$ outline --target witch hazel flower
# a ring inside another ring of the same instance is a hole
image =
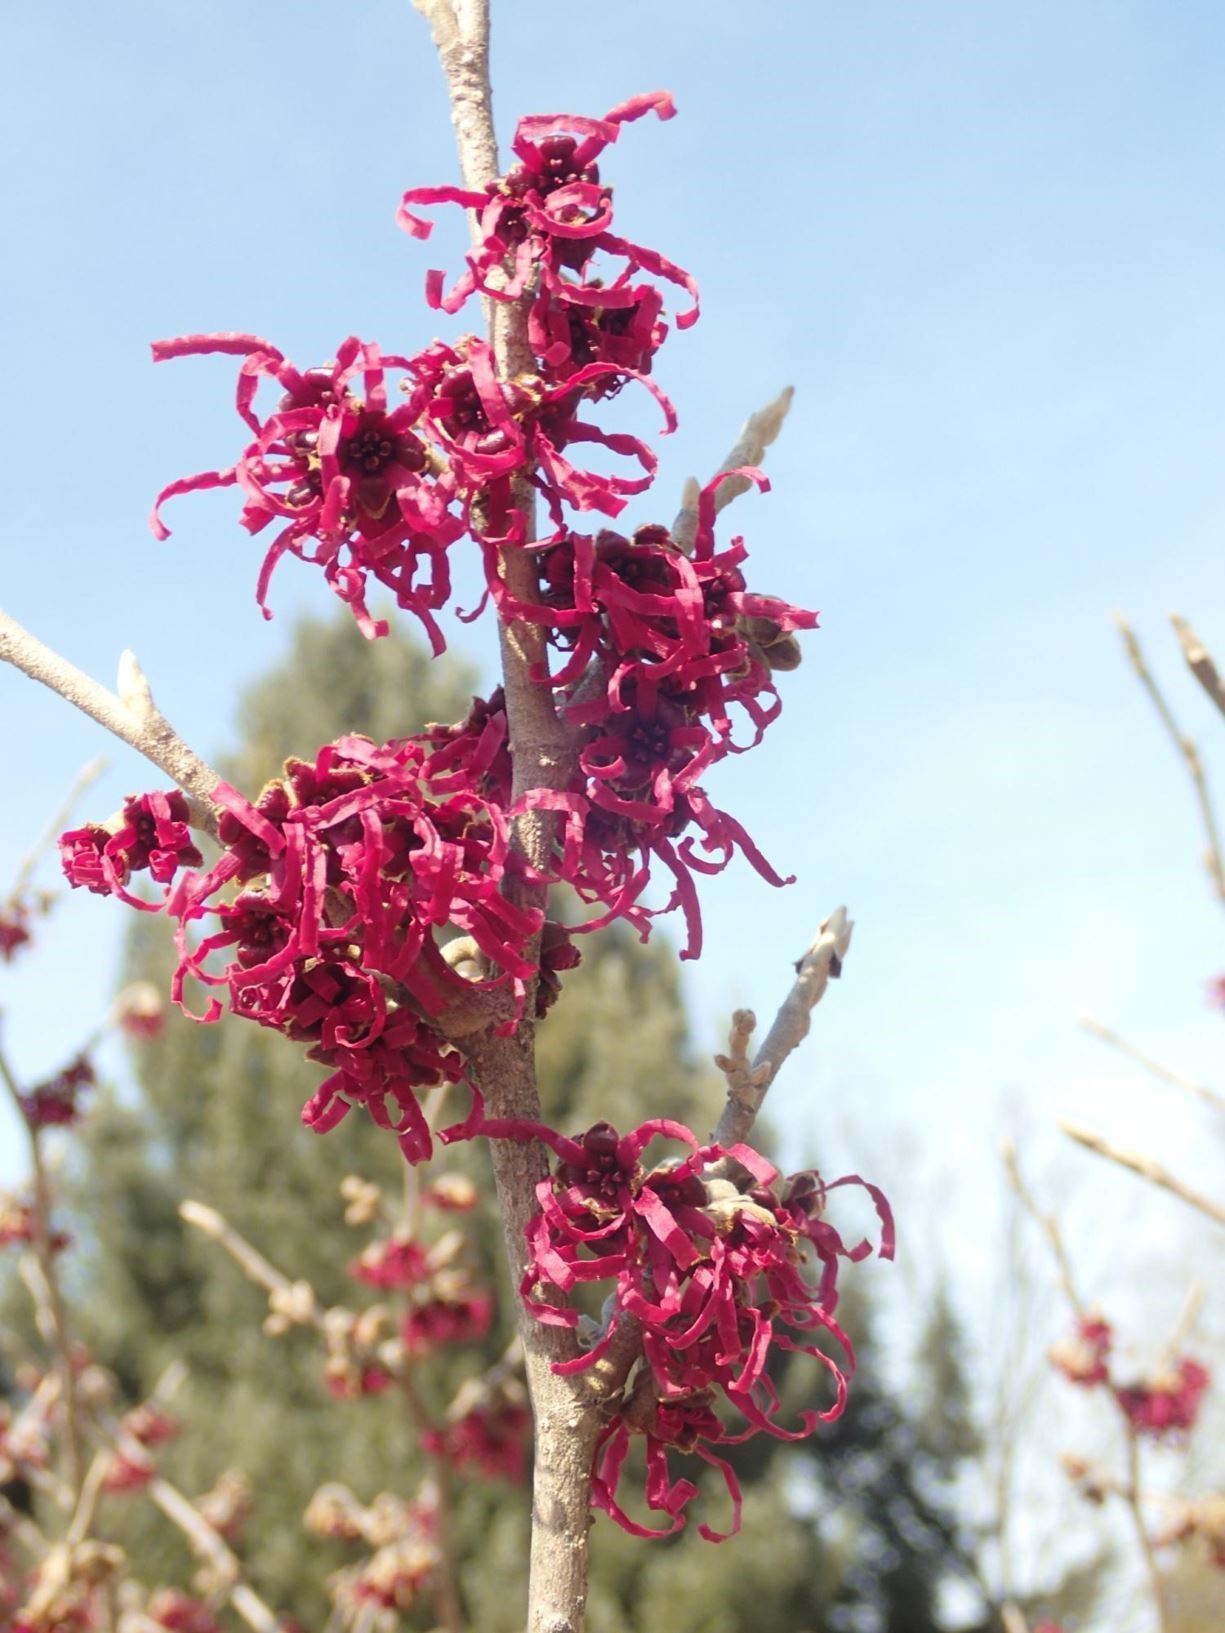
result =
[[[156,905],[131,894],[125,887],[133,874],[147,871],[157,884],[168,885],[181,867],[200,867],[204,858],[190,835],[188,802],[179,790],[128,796],[118,817],[106,825],[89,824],[63,833],[58,843],[64,873],[73,887],[83,887],[97,894],[112,894],[139,910],[155,910]]]
[[[482,192],[453,187],[418,187],[405,193],[396,219],[409,234],[427,238],[433,226],[414,212],[422,206],[453,204],[478,212],[478,242],[467,258],[467,270],[448,292],[441,272],[430,272],[425,286],[428,304],[449,313],[457,312],[475,292],[508,302],[529,295],[530,338],[543,370],[572,374],[576,365],[608,362],[642,372],[665,335],[659,291],[642,279],[661,278],[687,291],[693,304],[677,318],[678,327],[686,328],[698,318],[697,287],[691,276],[656,252],[613,234],[612,191],[600,178],[597,160],[627,124],[653,112],[666,121],[676,114],[670,95],[659,92],[633,97],[600,119],[566,114],[530,116],[519,121],[511,146],[518,162]],[[613,267],[604,272],[596,256],[612,257]]]
[[[880,1257],[893,1257],[893,1221],[882,1193],[855,1175],[827,1184],[810,1172],[781,1183],[775,1167],[746,1145],[701,1144],[689,1129],[666,1118],[650,1119],[624,1137],[604,1122],[572,1140],[542,1125],[505,1119],[486,1120],[480,1131],[490,1137],[543,1141],[559,1158],[555,1173],[537,1186],[539,1211],[526,1227],[529,1262],[519,1292],[527,1308],[544,1324],[578,1328],[581,1312],[571,1299],[579,1287],[611,1283],[601,1336],[578,1358],[554,1366],[559,1373],[578,1373],[596,1364],[614,1342],[620,1316],[639,1322],[650,1395],[645,1419],[641,1401],[627,1403],[601,1440],[600,1504],[621,1521],[614,1494],[631,1432],[648,1434],[648,1504],[670,1514],[669,1531],[679,1529],[695,1487],[667,1477],[667,1447],[696,1450],[716,1467],[724,1466],[709,1444],[732,1441],[712,1409],[720,1397],[746,1421],[740,1439],[762,1430],[783,1439],[801,1439],[844,1410],[854,1350],[835,1318],[839,1262],[860,1260],[873,1250],[866,1240],[850,1248],[823,1215],[830,1191],[851,1183],[867,1188],[882,1222]],[[779,1421],[780,1402],[768,1369],[772,1354],[801,1352],[818,1360],[830,1376],[834,1396],[826,1407],[803,1411],[794,1429]],[[644,1151],[660,1138],[681,1145],[682,1156],[647,1167]],[[817,1340],[824,1335],[843,1353],[841,1363]],[[682,1410],[661,1417],[654,1404]]]
[[[415,1091],[462,1079],[462,1057],[438,1025],[477,991],[510,986],[518,1013],[535,967],[521,950],[541,927],[541,912],[517,907],[500,889],[513,866],[506,813],[448,764],[432,784],[429,745],[408,738],[383,745],[349,736],[320,750],[313,761],[292,760],[253,804],[224,782],[215,789],[222,856],[208,871],[185,875],[166,894],[166,908],[178,922],[179,963],[171,994],[185,1009],[188,980],[226,991],[230,1010],[306,1045],[310,1058],[332,1069],[302,1113],[307,1125],[325,1132],[361,1103],[379,1125],[394,1130],[409,1161],[430,1155],[433,1140]],[[103,846],[99,873],[81,876],[74,836],[65,836],[66,867],[71,880],[126,896],[119,867]],[[483,961],[483,975],[472,981],[448,964],[439,939],[449,930],[471,937]],[[224,1006],[213,997],[200,1019],[215,1020]],[[461,1138],[462,1124],[446,1132]]]
[[[241,357],[236,408],[253,437],[234,465],[175,480],[158,493],[150,523],[156,538],[169,537],[160,509],[168,499],[197,491],[238,485],[245,497],[240,522],[252,535],[277,525],[258,577],[257,600],[266,617],[269,585],[278,562],[288,553],[321,566],[330,588],[351,608],[362,631],[372,638],[386,633],[387,625],[369,615],[366,597],[370,578],[392,592],[398,606],[419,618],[436,653],[446,645],[434,615],[450,598],[448,550],[464,529],[450,507],[455,491],[440,477],[438,460],[417,429],[436,375],[419,378],[415,360],[382,354],[376,345],[348,337],[330,365],[299,371],[274,345],[250,334],[191,335],[154,344],[154,361],[217,353]],[[256,391],[265,378],[282,388],[276,409],[262,419],[255,410]],[[388,370],[403,372],[408,392],[394,407],[389,403]]]
[[[1109,1359],[1114,1343],[1113,1327],[1102,1317],[1091,1313],[1080,1320],[1071,1339],[1053,1346],[1048,1353],[1051,1362],[1070,1382],[1089,1388],[1109,1381]]]
[[[514,501],[513,479],[521,476],[539,490],[555,523],[561,527],[565,506],[617,516],[630,496],[645,491],[657,471],[657,457],[647,443],[627,433],[611,433],[580,417],[583,401],[615,377],[619,387],[634,378],[653,396],[664,414],[663,435],[675,430],[676,418],[671,403],[647,376],[602,362],[589,363],[554,383],[529,374],[508,382],[497,375],[492,348],[484,341],[468,336],[452,348],[438,341],[416,361],[424,374],[427,361],[432,374],[432,390],[423,415],[429,434],[437,442],[456,490],[464,497],[465,525],[489,546],[523,543],[523,518]],[[578,466],[565,451],[575,444],[593,444],[639,465],[640,475],[603,474]]]
[[[78,1123],[80,1115],[80,1097],[82,1092],[96,1086],[96,1077],[91,1061],[85,1056],[78,1056],[53,1077],[37,1085],[21,1096],[22,1110],[31,1128],[69,1127]]]
[[[1181,1357],[1140,1384],[1115,1387],[1115,1396],[1134,1430],[1158,1439],[1186,1435],[1195,1427],[1203,1399],[1211,1382],[1210,1372],[1199,1361],[1186,1357]]]
[[[11,962],[19,950],[30,943],[32,938],[30,928],[30,909],[25,903],[18,901],[7,903],[0,907],[0,961],[7,963]]]
[[[426,1430],[421,1438],[424,1451],[444,1459],[456,1470],[468,1469],[489,1478],[502,1479],[519,1486],[525,1482],[532,1427],[532,1416],[524,1383],[514,1376],[501,1378],[492,1383],[482,1379],[469,1380],[457,1394],[444,1425]]]

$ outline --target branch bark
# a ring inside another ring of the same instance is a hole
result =
[[[553,1363],[578,1353],[573,1334],[539,1324],[520,1306],[519,1325],[536,1428],[528,1633],[581,1633],[585,1621],[592,1457],[600,1420],[594,1405],[584,1403],[578,1386],[552,1372]],[[469,189],[480,190],[499,175],[489,72],[489,0],[413,0],[431,24],[447,84],[463,179]],[[533,671],[548,667],[545,629],[522,622],[501,622],[499,632],[515,799],[530,789],[565,787],[573,764],[573,747],[555,708],[551,688],[533,680]],[[529,991],[518,1032],[507,1038],[488,1031],[465,1038],[465,1052],[493,1116],[541,1120]],[[494,1140],[491,1154],[512,1284],[516,1289],[525,1267],[524,1229],[535,1209],[535,1187],[549,1170],[544,1147]],[[485,302],[498,376],[505,379],[534,370],[524,302]],[[515,818],[514,844],[534,869],[542,869],[551,852],[554,823],[544,812],[530,812]],[[535,601],[539,589],[532,559],[522,548],[504,550],[500,567],[510,592],[519,600]],[[526,480],[515,491],[527,541],[535,537],[534,493]],[[545,886],[519,884],[517,894],[523,904],[545,906]]]
[[[212,797],[220,778],[179,736],[155,705],[149,686],[132,653],[125,651],[120,659],[118,693],[113,693],[55,652],[0,610],[0,661],[7,662],[58,694],[135,749],[170,777],[188,797],[192,824],[206,832],[217,832]]]

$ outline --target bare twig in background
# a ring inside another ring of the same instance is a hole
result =
[[[1213,660],[1185,618],[1175,613],[1170,613],[1170,620],[1180,644],[1181,650],[1191,672],[1220,712],[1225,716],[1225,686]]]
[[[182,1219],[222,1246],[230,1255],[251,1281],[268,1292],[272,1310],[299,1324],[312,1326],[321,1332],[327,1329],[326,1313],[308,1282],[294,1282],[269,1263],[257,1249],[236,1231],[216,1209],[193,1200],[184,1200],[177,1211]]]
[[[1225,1225],[1225,1207],[1191,1189],[1146,1155],[1126,1152],[1112,1145],[1100,1135],[1061,1119],[1059,1126],[1066,1135],[1081,1145],[1101,1156],[1137,1174],[1170,1193],[1221,1225]]]
[[[1118,1488],[1125,1492],[1146,1566],[1160,1633],[1167,1633],[1169,1625],[1165,1583],[1154,1555],[1140,1504],[1140,1462],[1141,1452],[1138,1432],[1120,1404],[1119,1410],[1126,1441],[1129,1470],[1128,1486]],[[1009,1181],[1022,1205],[1046,1235],[1057,1264],[1059,1282],[1077,1321],[1083,1321],[1086,1309],[1076,1290],[1065,1245],[1054,1216],[1043,1213],[1021,1176],[1014,1145],[1006,1140],[1003,1149],[1003,1158]]]
[[[159,1474],[144,1488],[148,1497],[159,1510],[187,1539],[196,1555],[213,1569],[220,1593],[255,1633],[281,1633],[281,1620],[243,1578],[241,1563],[221,1536],[208,1522],[192,1502]],[[140,1443],[115,1420],[103,1416],[98,1421],[99,1431],[126,1457],[140,1461],[145,1455]]]
[[[10,907],[16,906],[22,897],[41,858],[58,839],[81,795],[104,770],[107,763],[104,757],[100,756],[88,762],[77,774],[67,793],[35,842],[20,862],[4,905]]]
[[[1078,1321],[1085,1315],[1085,1306],[1076,1288],[1070,1262],[1058,1223],[1054,1216],[1043,1212],[1022,1178],[1014,1144],[1007,1139],[1002,1145],[1002,1157],[1009,1182],[1022,1206],[1045,1235],[1057,1265],[1059,1285]]]
[[[1173,1365],[1197,1321],[1206,1296],[1206,1288],[1202,1282],[1196,1280],[1191,1283],[1183,1306],[1166,1342],[1163,1354],[1163,1364]]]
[[[131,652],[125,652],[120,659],[118,692],[114,694],[46,646],[14,620],[0,610],[0,661],[8,662],[65,699],[143,755],[163,771],[188,795],[192,825],[215,834],[216,822],[211,798],[220,778],[178,736],[153,701],[148,684]]]
[[[64,1413],[65,1442],[71,1487],[75,1500],[81,1496],[85,1475],[73,1358],[64,1301],[60,1289],[51,1224],[51,1192],[38,1129],[27,1115],[22,1093],[6,1054],[0,1049],[0,1076],[21,1127],[25,1130],[30,1158],[33,1195],[32,1218],[34,1255],[43,1289],[55,1369],[59,1381]]]
[[[748,1040],[757,1023],[751,1011],[735,1012],[729,1055],[715,1057],[728,1082],[727,1100],[712,1139],[725,1146],[746,1141],[768,1091],[784,1062],[810,1031],[812,1010],[824,994],[830,979],[839,977],[850,945],[853,927],[844,907],[838,907],[821,925],[815,940],[797,964],[797,977],[750,1066],[747,1055]]]
[[[1209,874],[1215,894],[1225,902],[1225,871],[1216,821],[1201,761],[1194,741],[1180,730],[1169,706],[1151,674],[1133,630],[1120,614],[1114,616],[1130,662],[1151,700],[1167,732],[1184,761],[1192,781],[1204,828],[1207,845],[1204,864]]]
[[[1219,1111],[1225,1111],[1225,1098],[1214,1090],[1178,1074],[1145,1054],[1093,1017],[1081,1015],[1078,1020],[1081,1027],[1135,1061],[1160,1080],[1184,1090],[1200,1098]]]
[[[748,418],[728,454],[717,468],[717,472],[737,470],[743,467],[760,465],[767,448],[777,439],[792,403],[795,387],[788,386],[775,398]],[[682,550],[691,551],[694,543],[698,518],[697,507],[701,484],[692,477],[685,483],[681,507],[672,526],[672,539]],[[735,477],[721,483],[715,495],[715,511],[719,512],[753,485],[746,477]]]
[[[1169,1626],[1169,1606],[1165,1579],[1158,1561],[1143,1513],[1141,1478],[1141,1450],[1139,1434],[1129,1427],[1127,1439],[1128,1475],[1125,1497],[1140,1547],[1156,1610],[1161,1633],[1166,1633]]]

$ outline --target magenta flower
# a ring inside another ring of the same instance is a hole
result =
[[[493,1302],[489,1294],[471,1286],[464,1272],[442,1272],[434,1278],[428,1289],[419,1289],[401,1325],[401,1337],[409,1356],[420,1356],[443,1345],[477,1343],[486,1335],[492,1322]]]
[[[740,1437],[729,1435],[713,1408],[713,1391],[706,1390],[684,1401],[654,1404],[644,1427],[634,1427],[645,1436],[646,1475],[645,1497],[648,1508],[668,1516],[667,1523],[656,1529],[634,1520],[616,1499],[633,1432],[622,1413],[605,1428],[597,1442],[592,1487],[592,1505],[605,1512],[629,1534],[647,1539],[673,1535],[685,1526],[687,1505],[699,1494],[697,1486],[685,1478],[672,1479],[668,1459],[669,1449],[696,1456],[721,1472],[732,1506],[732,1521],[723,1533],[702,1522],[698,1533],[706,1540],[719,1543],[739,1533],[743,1494],[732,1466],[709,1449],[714,1444],[734,1442]]]
[[[521,1485],[525,1482],[532,1424],[531,1412],[521,1391],[517,1395],[502,1391],[492,1400],[478,1404],[438,1429],[427,1430],[422,1437],[423,1448],[429,1453],[444,1458],[456,1469],[471,1469],[486,1477]]]
[[[17,951],[31,941],[29,926],[29,910],[23,903],[11,903],[0,909],[0,961],[11,962]]]
[[[694,305],[677,318],[678,327],[688,327],[698,316],[696,284],[689,275],[654,251],[612,234],[612,191],[601,181],[596,160],[618,138],[622,126],[654,111],[661,119],[673,118],[675,107],[666,92],[634,97],[599,120],[572,115],[533,116],[520,120],[512,145],[518,164],[481,193],[454,187],[417,188],[405,193],[398,214],[399,224],[414,237],[427,238],[432,226],[413,212],[420,205],[457,204],[479,213],[479,242],[467,257],[468,269],[450,292],[444,292],[443,274],[431,271],[425,287],[429,304],[454,314],[476,291],[500,300],[516,300],[533,288],[530,312],[531,340],[546,376],[554,369],[569,372],[575,363],[610,362],[642,370],[663,338],[658,291],[634,281],[644,274],[679,285],[691,295]],[[600,252],[622,265],[605,275],[594,264]],[[594,321],[581,322],[578,343],[570,325],[585,306]]]
[[[1201,1363],[1186,1357],[1182,1357],[1160,1375],[1136,1385],[1116,1388],[1115,1395],[1133,1428],[1155,1438],[1189,1433],[1195,1426],[1203,1398],[1211,1382],[1209,1372]]]
[[[222,1633],[221,1626],[210,1607],[203,1601],[169,1588],[159,1588],[150,1595],[145,1611],[147,1619],[165,1629],[167,1633]]]
[[[230,354],[242,357],[236,406],[254,437],[234,465],[171,482],[157,497],[150,523],[157,538],[169,537],[159,512],[166,499],[197,490],[238,485],[246,498],[240,522],[253,535],[274,523],[281,526],[266,554],[258,580],[257,599],[264,614],[271,573],[286,552],[322,566],[329,586],[350,606],[363,632],[372,637],[387,633],[384,622],[372,620],[365,601],[371,576],[421,621],[436,653],[446,645],[433,615],[450,597],[447,550],[464,529],[450,509],[453,491],[437,478],[433,456],[417,429],[430,387],[414,377],[415,361],[381,354],[377,346],[348,337],[329,366],[300,372],[274,346],[251,335],[192,335],[153,345],[155,362],[186,355]],[[277,410],[260,420],[253,407],[260,380],[266,378],[282,386]],[[408,372],[408,400],[392,410],[388,404],[387,370]],[[359,376],[363,395],[354,390]]]
[[[70,883],[100,894],[113,894],[138,910],[155,910],[155,905],[130,894],[125,887],[132,874],[147,870],[158,884],[169,885],[180,867],[199,867],[203,856],[192,840],[188,822],[189,812],[186,798],[177,790],[127,797],[117,822],[103,826],[92,824],[62,834],[59,843],[62,866]]]
[[[137,1459],[120,1452],[113,1452],[110,1456],[102,1484],[103,1491],[109,1495],[131,1495],[146,1489],[157,1473],[153,1462],[145,1458]]]
[[[421,1244],[409,1237],[399,1236],[371,1242],[349,1266],[349,1273],[355,1280],[377,1289],[388,1290],[412,1287],[427,1279],[430,1273],[427,1252]]]
[[[80,1118],[80,1094],[96,1085],[96,1076],[91,1062],[84,1056],[78,1056],[53,1077],[33,1088],[21,1097],[22,1110],[32,1128],[65,1127],[74,1125]]]
[[[678,1530],[696,1487],[669,1478],[667,1448],[694,1450],[723,1471],[738,1514],[734,1476],[707,1446],[730,1438],[710,1407],[719,1394],[746,1421],[740,1439],[761,1430],[785,1439],[799,1439],[842,1412],[855,1356],[835,1317],[838,1262],[860,1260],[872,1250],[866,1241],[850,1249],[823,1215],[828,1194],[843,1184],[867,1188],[882,1222],[880,1256],[893,1257],[893,1221],[882,1193],[853,1175],[827,1186],[815,1173],[799,1174],[779,1188],[777,1170],[748,1146],[701,1145],[689,1129],[657,1117],[623,1137],[604,1122],[573,1140],[541,1125],[513,1120],[486,1120],[478,1130],[491,1138],[541,1139],[559,1158],[555,1173],[536,1188],[540,1210],[526,1227],[530,1261],[519,1294],[542,1323],[577,1328],[580,1312],[570,1299],[580,1285],[611,1283],[603,1335],[576,1360],[556,1364],[557,1372],[580,1372],[595,1364],[613,1343],[621,1314],[639,1322],[653,1399],[644,1428],[640,1403],[628,1402],[602,1438],[596,1501],[624,1525],[628,1523],[614,1498],[631,1431],[647,1434],[647,1505],[671,1516],[664,1532],[627,1527],[647,1536]],[[824,1409],[804,1410],[795,1429],[778,1422],[780,1402],[767,1367],[772,1354],[797,1351],[818,1359],[832,1378],[833,1398]],[[648,1169],[641,1158],[657,1138],[676,1142],[685,1154]],[[842,1352],[842,1365],[816,1339],[825,1333]],[[710,1175],[715,1167],[743,1175],[741,1182]]]
[[[1114,1334],[1110,1323],[1100,1316],[1090,1315],[1079,1321],[1073,1340],[1052,1347],[1048,1359],[1072,1382],[1087,1388],[1109,1381],[1109,1359],[1114,1343]]]

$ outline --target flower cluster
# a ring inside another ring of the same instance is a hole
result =
[[[1117,1387],[1115,1393],[1121,1407],[1135,1430],[1155,1438],[1189,1433],[1195,1426],[1203,1398],[1210,1384],[1210,1373],[1200,1362],[1181,1356],[1169,1366],[1137,1384]]]
[[[1162,1366],[1150,1376],[1135,1382],[1121,1383],[1113,1373],[1109,1362],[1115,1344],[1112,1324],[1096,1314],[1081,1318],[1072,1340],[1052,1347],[1048,1358],[1072,1382],[1085,1387],[1107,1386],[1134,1432],[1158,1438],[1189,1433],[1195,1426],[1202,1400],[1211,1382],[1209,1371],[1199,1362],[1183,1355]]]
[[[653,379],[668,284],[693,298],[675,321],[683,329],[698,317],[693,279],[657,252],[614,233],[612,193],[598,166],[627,123],[676,111],[665,93],[631,98],[601,119],[549,114],[520,121],[511,169],[484,189],[422,188],[405,193],[398,220],[415,237],[429,234],[418,207],[453,203],[475,212],[479,231],[465,273],[449,293],[439,272],[426,280],[429,305],[453,314],[474,294],[525,303],[529,357],[507,378],[488,342],[468,335],[395,354],[351,335],[325,367],[297,369],[277,347],[251,334],[192,335],[154,345],[156,360],[219,353],[239,360],[236,406],[248,439],[234,463],[169,483],[154,504],[153,530],[163,538],[162,503],[201,488],[238,487],[247,531],[274,529],[256,590],[264,610],[271,573],[285,553],[315,562],[370,637],[386,633],[366,604],[371,580],[422,621],[436,652],[444,645],[436,616],[451,597],[450,549],[467,533],[481,550],[489,593],[501,618],[540,626],[548,655],[534,679],[551,690],[574,745],[571,775],[559,785],[513,791],[508,720],[500,694],[476,701],[466,721],[378,747],[353,737],[321,749],[313,765],[297,761],[253,803],[220,784],[222,860],[201,874],[202,861],[186,827],[188,804],[178,792],[131,798],[112,824],[74,829],[60,842],[71,882],[148,908],[127,886],[140,870],[164,885],[181,929],[177,997],[187,976],[227,988],[230,1009],[303,1042],[331,1074],[303,1113],[311,1127],[329,1128],[356,1102],[397,1133],[410,1161],[431,1149],[414,1090],[464,1074],[448,1013],[474,985],[443,957],[443,932],[472,937],[483,961],[477,984],[510,986],[516,1022],[530,984],[539,1016],[578,957],[571,932],[513,906],[505,881],[517,871],[533,886],[567,882],[591,911],[584,932],[621,917],[646,935],[657,913],[680,909],[688,928],[684,958],[702,948],[697,876],[720,872],[738,851],[772,884],[785,884],[739,823],[711,802],[702,780],[723,757],[755,746],[781,707],[773,677],[798,663],[797,632],[815,627],[816,614],[748,588],[744,540],[715,541],[721,483],[767,485],[755,469],[721,473],[696,499],[690,528],[578,533],[571,512],[617,516],[655,477],[656,455],[637,437],[600,426],[590,414],[631,382],[652,394],[670,431],[675,416]],[[543,815],[551,850],[530,869],[508,844],[511,823]],[[521,500],[526,483],[541,495],[554,531],[529,540]],[[583,468],[575,450],[594,447],[612,459],[613,475]],[[672,884],[663,906],[645,905],[653,867]]]
[[[433,1143],[414,1090],[462,1077],[463,1061],[437,1023],[475,991],[509,985],[518,1004],[534,967],[520,950],[541,927],[541,913],[516,907],[499,888],[512,862],[505,811],[451,772],[447,754],[432,756],[428,743],[406,738],[383,746],[349,736],[322,748],[312,762],[293,760],[253,805],[225,783],[216,788],[222,856],[208,871],[183,874],[166,892],[166,908],[178,920],[180,960],[171,992],[183,1004],[187,979],[226,989],[230,1010],[306,1044],[310,1057],[333,1070],[302,1112],[305,1122],[321,1131],[334,1126],[354,1103],[364,1104],[379,1124],[395,1130],[410,1161],[428,1155]],[[122,832],[88,853],[102,864],[96,874],[82,876],[80,835],[64,836],[65,867],[71,881],[122,894],[125,873],[137,864]],[[475,942],[491,973],[475,984],[448,964],[439,936],[458,929]],[[124,809],[157,810],[168,799],[151,794]],[[214,997],[202,1019],[217,1019],[223,1004]]]
[[[320,1488],[307,1509],[304,1522],[309,1532],[334,1540],[364,1544],[370,1551],[364,1562],[337,1573],[329,1579],[328,1588],[340,1626],[368,1625],[371,1615],[379,1610],[406,1614],[436,1588],[440,1562],[437,1495],[428,1485],[411,1501],[383,1492],[366,1508],[344,1486],[335,1483]]]
[[[532,1419],[525,1388],[518,1378],[511,1376],[492,1382],[480,1378],[461,1387],[442,1427],[428,1429],[422,1436],[423,1449],[458,1469],[471,1469],[485,1476],[521,1485],[526,1480],[526,1460],[531,1434]]]
[[[0,909],[0,960],[7,963],[12,961],[18,951],[32,940],[29,926],[30,916],[29,908],[19,901],[6,903]]]
[[[322,566],[327,581],[372,638],[387,631],[368,611],[367,592],[371,577],[423,623],[436,652],[445,644],[434,614],[450,599],[449,547],[470,527],[486,538],[521,539],[521,519],[513,503],[512,483],[529,474],[560,525],[564,506],[616,515],[655,475],[655,455],[637,437],[606,431],[582,417],[584,402],[613,394],[631,379],[641,381],[665,409],[665,431],[675,425],[671,409],[645,372],[665,334],[661,294],[647,279],[662,276],[697,294],[689,276],[657,254],[611,234],[611,195],[599,184],[594,159],[627,122],[653,109],[668,118],[674,111],[666,96],[636,98],[601,121],[562,118],[522,120],[514,142],[519,163],[482,196],[451,188],[413,190],[404,197],[400,223],[419,237],[431,230],[407,205],[438,202],[479,203],[483,238],[458,289],[443,297],[438,273],[426,285],[430,304],[453,312],[476,289],[517,300],[533,284],[529,329],[539,371],[509,382],[498,378],[490,345],[469,335],[450,345],[437,340],[411,356],[384,354],[377,345],[350,335],[327,365],[300,371],[270,342],[249,334],[190,335],[154,344],[155,361],[211,353],[240,357],[236,405],[251,438],[234,464],[172,481],[159,493],[150,522],[157,537],[169,536],[160,513],[164,501],[193,491],[237,486],[245,497],[240,523],[253,534],[278,526],[259,575],[257,598],[264,611],[271,572],[286,553]],[[603,475],[574,465],[565,450],[592,443],[638,464],[640,475]],[[275,407],[262,415],[255,405],[263,381],[280,389]],[[620,269],[602,277],[593,267],[597,251],[617,257]],[[400,376],[395,407],[389,397],[389,372]],[[697,317],[696,304],[677,321],[683,326]],[[501,271],[509,255],[515,270],[508,280]]]
[[[1053,1346],[1049,1352],[1049,1360],[1071,1382],[1088,1388],[1109,1380],[1109,1357],[1113,1347],[1114,1337],[1112,1326],[1100,1316],[1090,1315],[1081,1319],[1071,1340]]]
[[[747,1146],[702,1145],[687,1127],[656,1117],[624,1136],[603,1122],[573,1140],[539,1124],[489,1119],[481,1130],[491,1137],[543,1141],[558,1157],[556,1172],[537,1187],[540,1209],[527,1226],[529,1265],[519,1292],[529,1310],[545,1324],[578,1328],[581,1311],[568,1299],[579,1286],[610,1284],[603,1335],[577,1359],[556,1364],[558,1372],[579,1372],[597,1363],[615,1342],[620,1317],[635,1319],[642,1331],[644,1368],[630,1399],[604,1430],[597,1449],[595,1502],[635,1535],[664,1535],[680,1529],[696,1486],[669,1478],[668,1450],[691,1451],[722,1472],[736,1509],[731,1532],[701,1532],[717,1541],[738,1529],[739,1494],[731,1468],[711,1448],[763,1431],[784,1439],[801,1439],[842,1412],[855,1356],[835,1317],[839,1262],[862,1260],[872,1249],[866,1240],[849,1249],[824,1214],[828,1193],[842,1184],[865,1184],[855,1175],[827,1184],[811,1171],[781,1182],[775,1167]],[[827,1407],[802,1411],[797,1427],[784,1426],[769,1364],[778,1354],[810,1355],[827,1370],[834,1389]],[[670,1516],[662,1530],[641,1526],[620,1509],[615,1495],[631,1435],[638,1431],[647,1437],[647,1505]],[[893,1257],[893,1222],[882,1194],[866,1185],[883,1224],[879,1255]],[[658,1139],[679,1143],[684,1155],[647,1166],[643,1153]],[[731,1435],[714,1409],[721,1398],[746,1422],[747,1428]],[[818,1340],[824,1335],[841,1351],[841,1362]],[[818,1272],[814,1283],[806,1272],[810,1257]]]
[[[38,1218],[36,1209],[31,1201],[7,1192],[0,1192],[0,1248],[17,1244],[32,1244],[37,1240]],[[50,1234],[49,1245],[53,1253],[62,1252],[70,1243],[70,1237],[64,1233],[53,1230]]]
[[[138,909],[152,910],[155,905],[129,893],[126,886],[133,873],[148,871],[155,882],[168,886],[180,867],[200,867],[204,858],[193,842],[188,824],[189,812],[186,798],[176,790],[128,797],[116,822],[106,825],[89,824],[63,833],[59,842],[63,869],[70,883],[98,894],[113,894]]]
[[[80,1055],[51,1078],[37,1085],[21,1096],[22,1109],[28,1123],[35,1129],[72,1126],[78,1121],[80,1114],[79,1098],[82,1092],[97,1085],[95,1071],[87,1056]]]

